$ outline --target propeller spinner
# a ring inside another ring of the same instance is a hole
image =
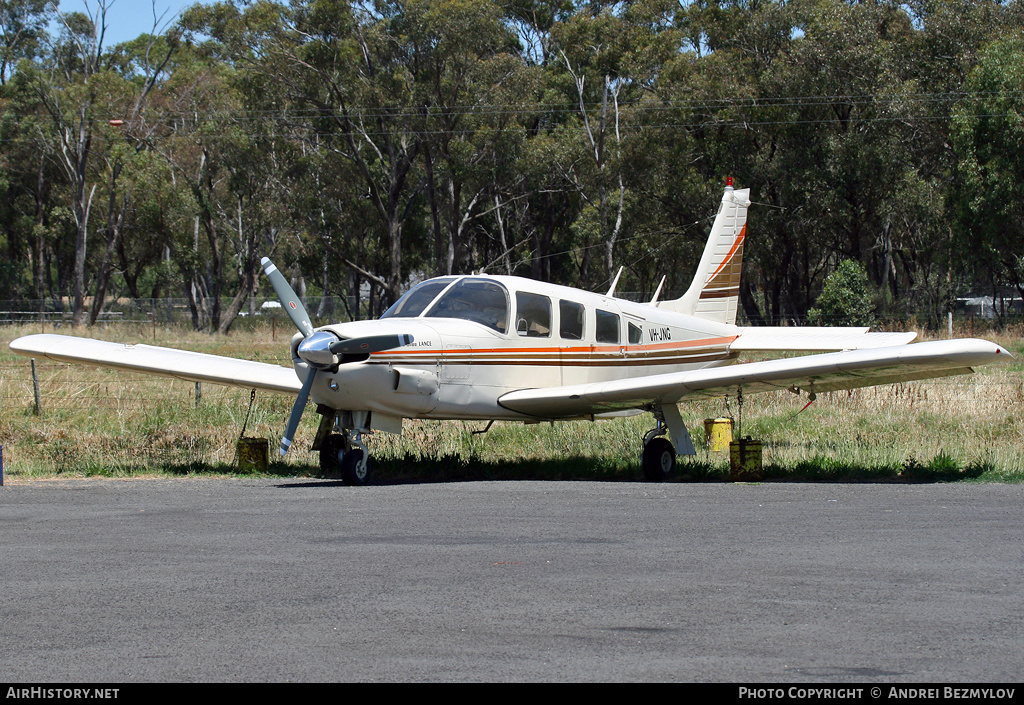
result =
[[[306,310],[290,285],[270,259],[263,257],[261,265],[283,307],[303,337],[297,351],[300,358],[309,365],[310,370],[304,381],[288,419],[280,447],[280,453],[283,457],[290,447],[306,404],[314,380],[318,371],[337,365],[337,356],[347,354],[367,354],[404,346],[413,342],[413,336],[404,334],[377,335],[345,340],[340,340],[332,333],[325,331],[315,331]]]

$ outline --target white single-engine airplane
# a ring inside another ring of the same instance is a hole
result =
[[[324,471],[339,472],[347,484],[365,484],[370,478],[369,453],[361,437],[372,430],[401,433],[404,418],[529,422],[603,417],[650,411],[657,425],[645,435],[641,469],[648,480],[663,480],[674,468],[676,455],[696,453],[676,403],[689,399],[785,389],[813,397],[821,392],[971,373],[972,367],[1011,358],[1005,348],[977,338],[909,344],[915,333],[872,333],[866,328],[735,326],[749,190],[733,190],[730,179],[692,284],[680,299],[637,303],[605,295],[509,276],[447,276],[424,281],[407,292],[378,320],[332,324],[315,330],[298,298],[274,264],[264,257],[262,265],[285,309],[299,330],[290,343],[294,370],[275,365],[145,345],[128,345],[50,334],[24,336],[10,343],[13,352],[57,361],[105,366],[183,379],[298,395],[281,442],[281,455],[288,450],[309,396],[322,417],[313,445]],[[742,352],[787,351],[825,353],[731,365]]]

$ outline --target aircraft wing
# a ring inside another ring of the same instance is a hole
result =
[[[565,418],[676,403],[697,397],[712,398],[736,394],[738,386],[748,393],[797,388],[814,393],[972,373],[974,366],[1012,359],[1010,353],[996,344],[984,340],[967,339],[928,342],[909,345],[821,354],[611,381],[542,389],[525,389],[508,393],[499,398],[499,403],[510,410],[545,419]]]
[[[142,344],[123,344],[78,337],[50,334],[38,334],[19,338],[10,343],[11,350],[26,357],[36,357],[64,363],[81,363],[127,370],[197,382],[206,382],[266,391],[295,394],[300,390],[301,384],[293,369],[272,364]]]
[[[910,343],[918,335],[913,332],[870,332],[868,327],[758,327],[740,327],[740,335],[730,346],[730,350],[743,352],[748,351],[835,351],[887,347]]]

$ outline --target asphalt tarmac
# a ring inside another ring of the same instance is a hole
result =
[[[0,487],[0,672],[6,682],[515,681],[708,681],[742,683],[1019,682],[1024,662],[1024,486],[989,484],[666,484],[579,482],[472,482],[351,487],[300,478],[40,481]]]

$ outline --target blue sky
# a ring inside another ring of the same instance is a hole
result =
[[[199,0],[114,0],[108,5],[107,18],[107,31],[104,41],[105,46],[109,46],[135,38],[143,33],[152,31],[154,20],[154,6],[158,17],[166,13],[158,26],[158,30],[163,30],[178,17],[183,9],[194,4]],[[97,5],[96,0],[61,0],[59,9],[64,12],[83,11],[87,5],[95,16]]]

